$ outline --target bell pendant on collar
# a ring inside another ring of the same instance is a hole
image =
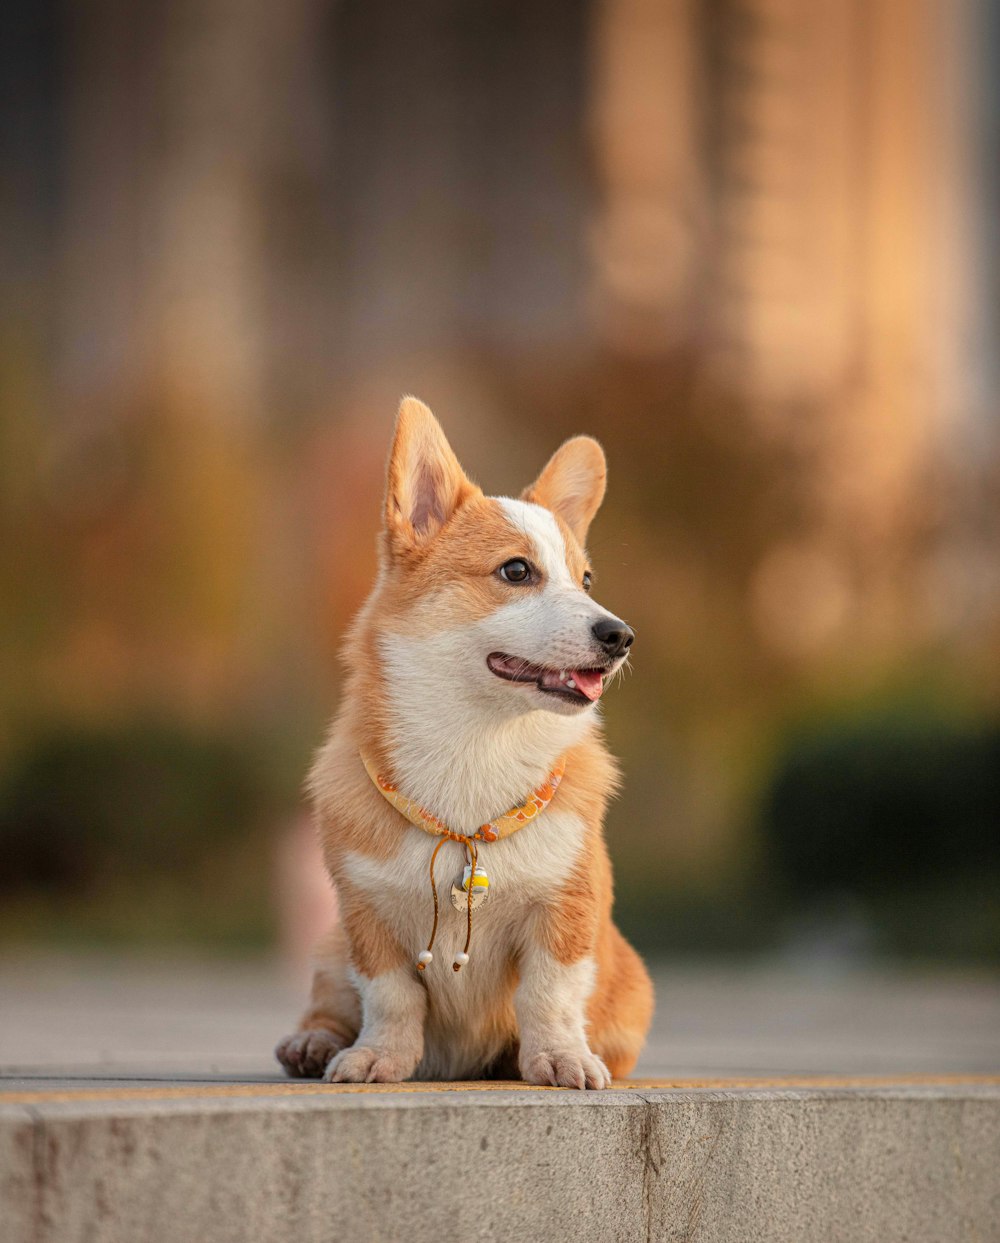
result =
[[[461,884],[453,884],[451,892],[451,901],[457,911],[467,911],[469,903],[469,889],[471,883],[472,893],[472,909],[477,909],[488,899],[490,882],[488,876],[484,868],[478,866],[473,870],[472,866],[467,864],[464,869]]]

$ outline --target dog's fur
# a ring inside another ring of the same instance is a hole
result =
[[[533,682],[510,682],[492,672],[486,658],[499,650],[552,670],[617,669],[626,657],[611,659],[592,634],[593,623],[613,618],[584,591],[586,533],[606,489],[604,453],[594,440],[580,436],[565,443],[520,500],[488,498],[467,478],[428,407],[409,397],[400,408],[389,465],[378,579],[346,639],[347,675],[342,706],[308,778],[327,865],[339,896],[340,922],[320,945],[311,1001],[297,1033],[279,1044],[277,1055],[290,1074],[358,1082],[517,1076],[533,1083],[598,1088],[631,1071],[649,1027],[653,995],[645,967],[611,920],[612,884],[601,821],[617,779],[592,702],[580,695],[550,694]],[[427,865],[438,839],[413,826],[383,798],[365,772],[361,752],[401,791],[459,833],[470,833],[527,797],[565,756],[565,777],[546,811],[513,835],[479,848],[490,879],[490,898],[475,914],[470,963],[456,974],[451,962],[464,943],[467,919],[451,905],[450,891],[465,862],[462,844],[446,842],[436,864],[442,918],[431,964],[420,973],[414,963],[427,941],[432,914]],[[530,583],[505,582],[498,569],[517,557],[535,567]]]

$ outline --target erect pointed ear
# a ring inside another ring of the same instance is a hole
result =
[[[537,480],[522,493],[522,499],[546,507],[565,521],[580,544],[584,545],[590,524],[604,497],[607,471],[605,455],[599,443],[589,436],[579,436],[566,441],[553,455]]]
[[[438,422],[428,407],[414,397],[406,396],[400,405],[388,467],[384,517],[385,527],[393,542],[412,547],[419,547],[430,541],[453,514],[476,490],[461,468]]]

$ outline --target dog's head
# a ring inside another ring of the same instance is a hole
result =
[[[433,414],[420,401],[406,397],[400,407],[388,469],[379,584],[369,613],[392,697],[411,706],[423,702],[423,712],[461,712],[464,728],[480,710],[511,717],[539,711],[575,716],[591,712],[608,679],[627,660],[633,630],[591,597],[591,566],[584,548],[588,528],[606,492],[606,462],[600,445],[587,436],[565,442],[519,499],[489,498],[465,475]]]

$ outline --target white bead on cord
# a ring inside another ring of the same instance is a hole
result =
[[[470,959],[468,953],[464,952],[459,952],[454,959],[454,967],[456,970],[468,964]]]
[[[433,961],[433,955],[431,951],[427,950],[424,950],[419,953],[417,960],[417,965],[418,969],[422,970]]]

